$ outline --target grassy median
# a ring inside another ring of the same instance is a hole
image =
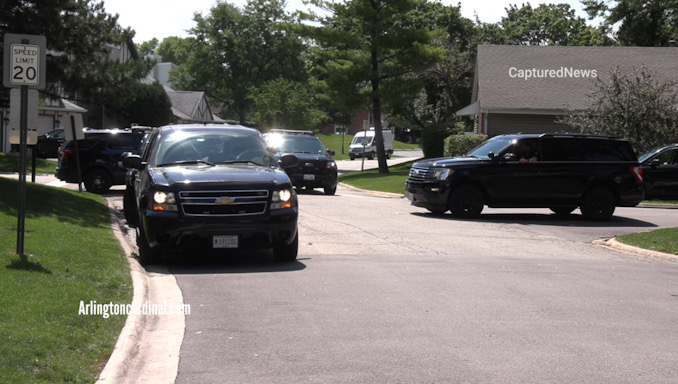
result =
[[[126,316],[112,316],[107,318],[79,314],[81,300],[85,305],[90,302],[123,304],[131,302],[132,287],[128,264],[123,250],[111,230],[109,211],[105,200],[101,196],[27,183],[27,192],[24,255],[17,255],[17,229],[18,181],[0,177],[0,290],[2,297],[0,314],[0,383],[93,383],[108,359],[125,321]]]
[[[344,160],[349,158],[349,146],[354,136],[352,135],[346,135],[342,138],[342,135],[338,134],[320,133],[315,134],[323,143],[326,148],[335,151],[335,155],[331,157],[336,160]],[[394,140],[394,150],[414,150],[419,149],[418,144],[405,143]],[[343,142],[344,154],[342,154],[342,139]]]
[[[408,162],[389,167],[389,174],[380,174],[378,169],[372,169],[361,172],[351,172],[343,174],[339,176],[339,181],[358,188],[393,193],[405,194],[405,182],[407,178],[413,162]]]
[[[669,228],[646,232],[625,235],[617,237],[617,240],[623,243],[645,249],[677,255],[678,255],[678,228]]]

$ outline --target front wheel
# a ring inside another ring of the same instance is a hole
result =
[[[333,187],[331,186],[324,187],[324,191],[325,195],[335,195],[337,187],[335,184]]]
[[[161,259],[161,254],[159,250],[151,247],[150,246],[145,236],[143,227],[138,226],[136,230],[136,240],[138,248],[138,260],[141,265],[148,265],[158,263]]]
[[[580,209],[584,217],[590,220],[597,221],[606,221],[613,215],[616,205],[616,201],[612,192],[605,188],[594,188],[586,193],[583,198],[581,204]]]
[[[292,243],[278,246],[273,249],[274,257],[277,261],[286,262],[292,262],[296,260],[298,253],[298,231],[293,240]]]
[[[480,189],[472,185],[462,185],[451,192],[449,203],[449,207],[452,214],[457,217],[469,219],[478,217],[484,208],[484,195]]]

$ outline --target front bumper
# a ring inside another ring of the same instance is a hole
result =
[[[287,173],[290,179],[295,187],[319,188],[322,187],[336,187],[337,183],[337,175],[336,171],[333,173],[326,174],[292,173]]]
[[[292,243],[297,233],[298,208],[290,208],[264,215],[233,217],[205,217],[183,216],[176,212],[159,212],[146,210],[143,216],[143,230],[150,246],[165,249],[213,249],[213,236],[238,236],[238,249],[249,249],[272,248]]]
[[[408,180],[406,184],[406,197],[410,200],[412,205],[428,209],[435,211],[447,209],[448,202],[449,188],[445,182],[436,181],[426,182],[412,182]]]

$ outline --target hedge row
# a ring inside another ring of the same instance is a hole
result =
[[[483,134],[460,134],[448,136],[444,141],[444,156],[459,156],[467,153],[488,139],[488,136]]]

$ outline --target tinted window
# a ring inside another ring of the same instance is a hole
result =
[[[628,142],[605,139],[562,138],[544,138],[542,142],[542,157],[544,161],[636,161],[635,155]]]
[[[179,162],[194,161],[206,161],[214,163],[247,162],[251,162],[261,165],[268,165],[271,161],[271,157],[265,146],[264,141],[257,135],[245,135],[221,132],[191,134],[181,131],[177,131],[169,135],[160,136],[157,146],[154,162],[159,165],[168,165]]]
[[[140,135],[136,134],[119,134],[117,135],[112,135],[108,148],[112,149],[125,150],[135,150],[139,147],[140,141]]]

